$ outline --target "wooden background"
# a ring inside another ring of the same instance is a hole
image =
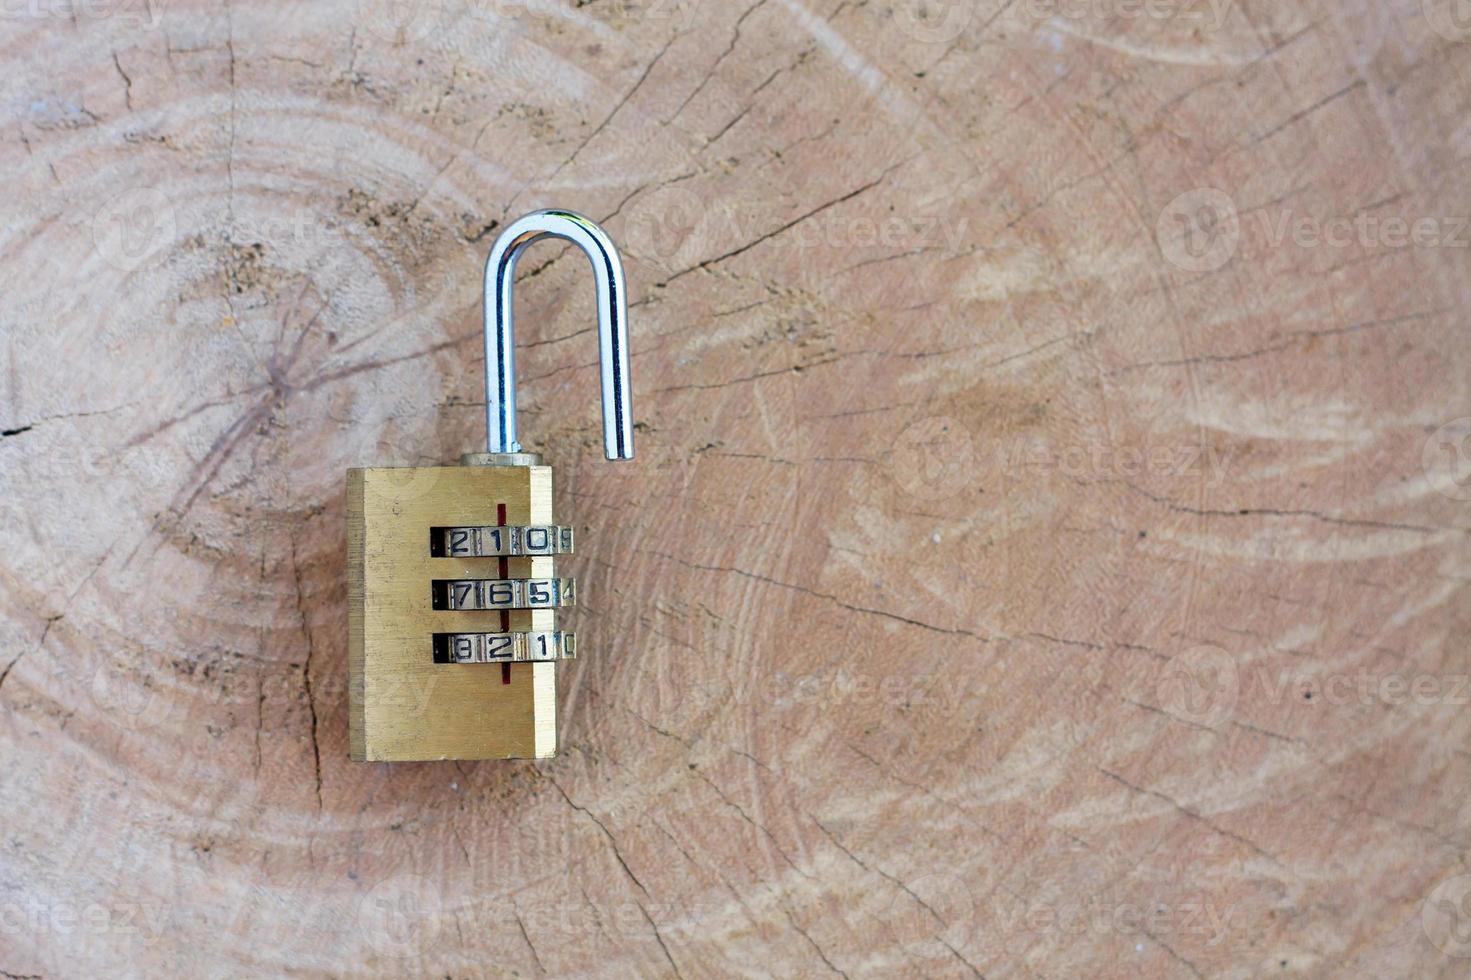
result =
[[[0,269],[0,792],[0,970],[8,977],[129,975],[1075,976],[1464,975],[1471,961],[1469,418],[1471,15],[1441,0],[978,0],[706,0],[425,0],[419,3],[12,0],[0,16]],[[348,466],[448,462],[481,445],[480,265],[500,225],[553,203],[600,219],[623,248],[630,281],[639,460],[614,466],[601,459],[590,279],[578,252],[544,244],[525,263],[520,291],[524,439],[557,467],[557,516],[577,526],[582,660],[560,673],[563,753],[550,764],[354,765],[347,760],[343,491]]]

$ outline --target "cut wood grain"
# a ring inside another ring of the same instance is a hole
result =
[[[175,975],[1044,976],[1464,975],[1471,888],[1471,651],[1471,419],[1466,158],[1471,36],[1441,0],[1165,3],[902,0],[259,2],[42,0],[1,10],[0,448],[0,971],[13,976]],[[577,250],[540,244],[520,267],[522,439],[557,469],[554,514],[577,528],[578,660],[557,672],[562,751],[549,763],[350,763],[344,472],[351,467],[448,464],[482,445],[481,265],[499,227],[552,204],[588,213],[619,242],[628,274],[640,459],[615,467],[601,460],[593,290]]]

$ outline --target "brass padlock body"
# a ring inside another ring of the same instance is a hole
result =
[[[552,525],[552,469],[546,466],[466,465],[460,466],[369,468],[348,470],[349,682],[351,756],[358,761],[466,760],[552,757],[556,750],[556,662],[477,664],[435,662],[435,634],[556,629],[553,609],[460,611],[433,608],[433,582],[446,579],[553,579],[553,557],[447,557],[434,555],[431,540],[435,527]]]

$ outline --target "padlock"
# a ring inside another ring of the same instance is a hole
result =
[[[556,576],[555,557],[573,552],[574,531],[553,518],[552,470],[517,442],[512,286],[517,262],[527,247],[546,238],[563,238],[578,246],[591,261],[596,280],[605,452],[610,461],[634,458],[624,277],[618,253],[605,233],[593,221],[569,211],[543,209],[513,222],[499,237],[486,261],[484,295],[488,451],[463,455],[459,466],[354,468],[347,475],[350,752],[359,761],[461,760],[552,757],[557,749],[556,663],[577,656],[576,635],[557,627],[557,611],[576,603],[576,583]]]

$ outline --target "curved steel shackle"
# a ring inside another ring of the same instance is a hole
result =
[[[634,457],[625,284],[620,258],[610,239],[596,223],[577,213],[564,210],[538,210],[512,222],[498,238],[488,258],[485,271],[484,294],[488,453],[498,454],[522,452],[517,436],[513,320],[513,291],[516,263],[527,247],[546,238],[560,238],[574,243],[587,255],[595,275],[601,371],[601,390],[606,458],[625,461]]]

